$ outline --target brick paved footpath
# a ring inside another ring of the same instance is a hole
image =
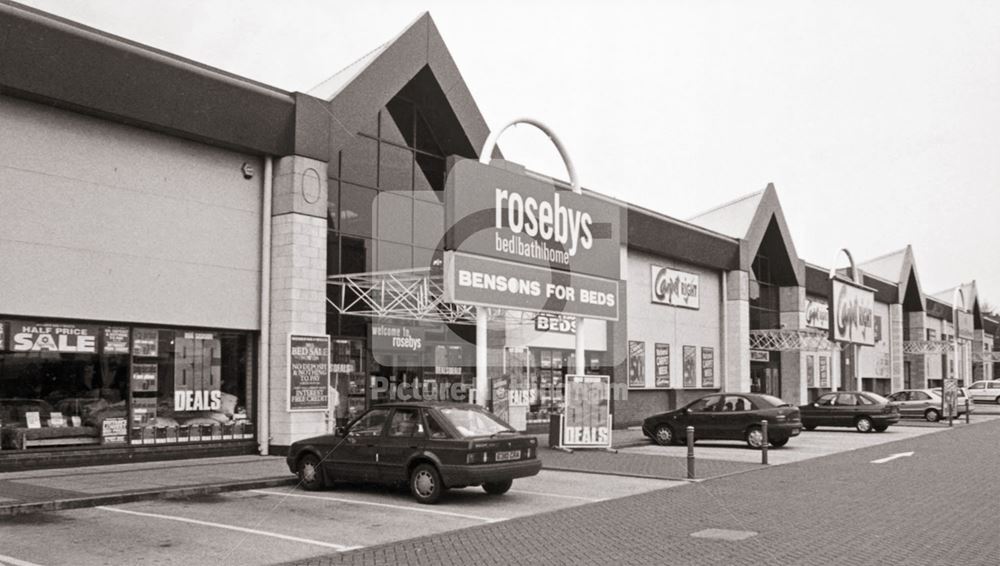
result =
[[[497,564],[582,565],[586,564],[783,565],[832,565],[997,566],[1000,562],[1000,421],[990,421],[896,442],[673,488],[319,558],[297,564],[415,564],[474,565]],[[710,528],[758,531],[757,535],[739,542],[693,538],[689,535]],[[875,465],[869,461],[912,450],[915,455]]]

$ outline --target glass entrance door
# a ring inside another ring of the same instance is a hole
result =
[[[771,352],[769,353],[770,359],[766,362],[751,362],[750,377],[751,375],[751,387],[750,392],[780,396],[781,388],[781,383],[780,362],[777,360],[778,354]]]

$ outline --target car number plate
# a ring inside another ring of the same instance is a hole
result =
[[[798,428],[793,428],[791,429],[791,433],[794,437],[794,435],[798,435],[800,433],[800,429]]]
[[[497,452],[495,456],[495,461],[499,462],[516,460],[520,459],[522,451],[518,450],[511,451]]]

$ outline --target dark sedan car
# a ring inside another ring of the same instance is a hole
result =
[[[693,426],[695,440],[711,439],[744,440],[752,448],[759,448],[763,445],[762,420],[768,421],[768,442],[775,447],[784,446],[790,438],[800,433],[801,425],[798,409],[778,398],[769,395],[746,393],[724,393],[704,396],[681,408],[646,418],[641,426],[645,435],[661,445],[685,442],[687,426]]]
[[[478,406],[458,403],[421,402],[382,404],[371,409],[335,434],[318,436],[292,443],[287,458],[289,469],[298,475],[302,486],[310,490],[321,489],[336,480],[385,483],[407,483],[415,499],[421,503],[435,503],[446,488],[481,485],[488,494],[500,495],[509,490],[513,479],[538,474],[542,464],[537,458],[537,439],[521,434],[506,423]]]
[[[898,405],[882,396],[871,392],[834,392],[822,395],[813,403],[800,406],[803,429],[812,430],[818,426],[853,427],[859,432],[884,431],[891,425],[899,422],[900,414]]]

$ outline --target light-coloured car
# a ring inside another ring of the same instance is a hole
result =
[[[932,422],[936,422],[946,415],[942,409],[941,389],[908,389],[895,392],[886,398],[899,404],[900,416],[922,418]],[[962,416],[966,411],[966,405],[965,398],[959,388],[959,394],[956,404],[956,416]]]
[[[971,384],[967,389],[968,395],[972,401],[989,402],[994,402],[1000,405],[1000,380],[993,380],[989,381],[977,381]]]

